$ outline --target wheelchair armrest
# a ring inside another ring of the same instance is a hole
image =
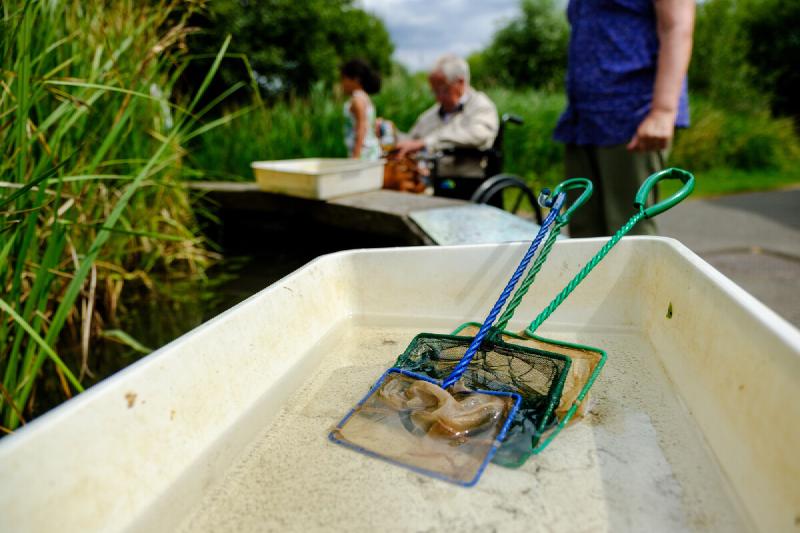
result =
[[[509,122],[516,125],[522,125],[525,121],[519,116],[514,114],[504,113],[501,118],[501,123],[505,124]]]

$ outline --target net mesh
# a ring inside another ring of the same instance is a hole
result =
[[[555,411],[556,417],[560,420],[564,418],[575,403],[582,392],[586,391],[570,421],[574,421],[584,416],[590,404],[590,394],[588,386],[590,386],[590,379],[596,372],[603,356],[602,352],[598,351],[575,347],[569,347],[539,339],[527,339],[509,338],[504,337],[505,341],[562,354],[568,356],[571,360],[570,369],[566,377],[560,401]]]
[[[554,415],[570,365],[569,359],[563,355],[542,350],[503,342],[485,341],[476,354],[462,378],[463,385],[471,389],[518,393],[522,398],[521,405],[515,414],[502,445],[494,457],[494,462],[509,466],[516,466],[524,462],[541,436],[557,421]],[[437,379],[446,377],[458,363],[473,337],[426,334],[421,334],[415,338],[404,353],[398,359],[395,366]]]
[[[573,346],[569,346],[562,343],[552,342],[542,338],[531,338],[526,336],[524,332],[511,335],[503,334],[501,338],[504,342],[560,354],[570,358],[571,364],[566,378],[559,403],[555,410],[556,417],[560,420],[565,417],[582,392],[584,392],[582,399],[571,419],[573,421],[583,416],[590,405],[590,397],[589,388],[591,377],[596,373],[603,358],[603,352],[595,348]],[[474,335],[478,332],[479,326],[471,324],[457,330],[459,335]]]
[[[362,452],[429,475],[467,486],[474,484],[495,452],[519,404],[519,396],[502,392],[468,390],[459,384],[447,391],[424,376],[393,368],[384,375],[365,397],[331,432],[330,439]]]

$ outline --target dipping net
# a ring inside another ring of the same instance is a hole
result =
[[[520,404],[520,396],[502,391],[472,391],[458,383],[446,391],[433,380],[398,369],[389,369],[365,397],[330,433],[331,440],[361,452],[422,473],[467,486],[474,484],[492,457],[513,419],[513,414]]]
[[[328,435],[331,440],[366,454],[468,487],[476,483],[485,467],[495,454],[511,426],[533,423],[539,433],[551,418],[560,396],[569,362],[567,357],[487,339],[494,323],[561,209],[566,195],[560,192],[536,236],[483,323],[474,337],[461,337],[423,333],[414,338],[399,362],[406,368],[390,368],[362,399]],[[509,375],[522,377],[517,381],[502,381]]]
[[[520,466],[530,454],[540,452],[554,435],[554,433],[573,421],[580,419],[586,412],[590,403],[590,390],[604,364],[606,355],[604,351],[598,348],[576,345],[559,341],[554,341],[540,337],[532,338],[523,333],[517,334],[502,332],[500,338],[503,342],[561,355],[570,358],[570,366],[566,373],[560,398],[554,410],[553,420],[541,431],[535,423],[515,426],[509,434],[500,449],[494,457],[494,462],[506,466]],[[478,324],[470,323],[460,327],[453,333],[459,335],[472,335],[478,328]],[[516,369],[509,367],[507,375],[499,375],[501,379],[507,380],[526,381],[526,376],[511,376]]]
[[[515,393],[521,396],[520,406],[513,417],[501,446],[494,456],[494,462],[508,466],[516,466],[524,462],[540,439],[550,427],[555,427],[558,421],[555,415],[571,365],[568,357],[558,353],[496,340],[486,340],[481,345],[462,377],[462,384],[471,389]],[[395,366],[438,380],[448,375],[459,362],[472,337],[466,337],[447,335],[421,334],[414,339],[407,349],[398,359]]]

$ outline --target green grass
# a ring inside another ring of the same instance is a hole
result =
[[[767,170],[763,171],[717,168],[706,171],[695,172],[696,186],[691,198],[715,197],[729,194],[772,190],[795,186],[800,186],[800,169],[783,171],[777,170]],[[661,188],[662,197],[676,192],[679,188],[679,183],[668,180]]]
[[[673,163],[697,172],[720,168],[729,168],[760,173],[773,170],[790,171],[800,162],[800,143],[795,126],[790,119],[772,117],[766,111],[740,112],[721,109],[702,98],[694,98],[692,108],[692,124],[690,128],[678,131],[674,148],[670,158]]]
[[[252,179],[251,161],[309,157],[347,157],[343,139],[344,123],[342,105],[320,86],[316,86],[307,99],[280,101],[268,105],[256,100],[250,107],[238,110],[229,110],[228,116],[241,112],[235,119],[214,129],[193,140],[188,147],[187,161],[190,165],[184,176],[190,179],[243,181]]]

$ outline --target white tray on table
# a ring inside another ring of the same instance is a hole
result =
[[[264,191],[314,199],[328,199],[340,196],[381,189],[383,184],[383,175],[384,161],[364,161],[340,158],[306,158],[301,159],[266,161],[258,161],[251,163],[259,187]]]

